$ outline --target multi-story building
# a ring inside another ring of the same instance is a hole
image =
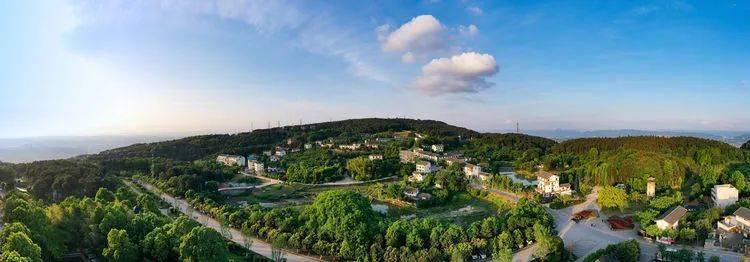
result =
[[[715,185],[711,190],[711,194],[712,200],[714,205],[722,208],[735,203],[738,201],[739,191],[730,184],[724,184],[722,185]]]
[[[437,162],[438,161],[441,159],[441,156],[438,154],[431,152],[425,151],[421,149],[415,149],[413,150],[415,157],[422,159],[425,159]]]
[[[431,149],[433,152],[442,153],[444,150],[444,145],[442,144],[433,144],[432,146],[431,144]]]
[[[354,151],[359,149],[361,148],[361,144],[359,143],[351,143],[353,144],[343,145],[339,145],[340,150],[341,149],[350,150]]]
[[[368,156],[369,160],[381,160],[383,159],[383,155],[381,154],[371,154],[369,155]]]
[[[572,193],[571,187],[569,183],[559,184],[559,177],[555,174],[548,172],[540,170],[537,174],[537,192],[546,196],[554,194],[568,195]]]
[[[399,152],[399,156],[401,163],[410,163],[414,161],[415,157],[414,153],[411,151],[406,150],[402,150]]]
[[[465,163],[465,161],[464,159],[452,156],[450,157],[443,158],[448,166],[450,166],[454,164],[460,164]]]
[[[467,163],[464,167],[463,170],[465,174],[465,176],[470,177],[478,177],[480,173],[481,172],[482,172],[481,166],[476,165]]]
[[[245,161],[246,163],[245,157],[237,155],[229,155],[221,154],[223,155],[218,155],[216,159],[217,162],[225,165],[234,166],[245,166]]]
[[[434,171],[434,167],[433,166],[430,162],[426,161],[418,161],[416,164],[416,172],[421,173],[430,173]]]
[[[253,159],[254,160],[248,160],[248,169],[256,174],[260,174],[264,173],[265,169],[264,168],[264,164],[258,161]]]

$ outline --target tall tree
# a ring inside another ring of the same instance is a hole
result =
[[[108,261],[119,262],[123,262],[138,261],[139,258],[137,248],[131,241],[128,236],[126,230],[111,229],[107,236],[107,247],[103,250],[102,254]]]
[[[41,248],[37,245],[23,232],[16,232],[10,234],[3,242],[2,251],[4,254],[7,253],[15,252],[19,255],[17,256],[28,259],[27,261],[42,261],[41,256]]]
[[[181,242],[179,248],[180,260],[190,262],[209,261],[228,261],[228,253],[226,244],[220,234],[214,230],[203,226],[194,228],[186,235],[181,238]]]
[[[597,201],[600,206],[606,208],[617,208],[621,210],[629,206],[628,202],[627,193],[622,189],[617,188],[610,186],[605,186],[600,188],[598,192],[598,199]]]

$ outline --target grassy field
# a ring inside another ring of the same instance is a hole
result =
[[[467,224],[495,213],[500,209],[512,205],[500,197],[491,194],[483,195],[473,195],[467,192],[454,195],[453,199],[442,205],[426,208],[417,208],[414,204],[396,199],[373,199],[372,204],[377,205],[387,205],[387,211],[386,216],[395,219],[406,217],[433,218],[446,220],[462,224]],[[368,196],[373,193],[371,185],[361,185],[338,187],[317,187],[300,185],[278,184],[279,185],[268,186],[244,195],[231,197],[232,202],[246,201],[250,203],[263,203],[277,207],[286,206],[302,206],[311,203],[318,194],[329,190],[344,189],[356,191]]]

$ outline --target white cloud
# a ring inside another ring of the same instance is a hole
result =
[[[467,52],[447,58],[434,59],[422,67],[422,74],[415,79],[411,86],[414,89],[432,95],[438,95],[450,93],[474,93],[490,87],[494,84],[485,79],[498,73],[498,66],[493,56],[488,54],[481,54],[473,52]]]
[[[428,50],[442,47],[443,43],[442,38],[442,34],[444,27],[436,18],[430,15],[421,15],[414,18],[386,36],[382,42],[382,50],[388,52],[404,52],[420,50]]]
[[[458,28],[459,32],[463,35],[470,36],[475,36],[479,31],[478,27],[476,25],[472,24],[471,24],[467,26],[460,25]]]
[[[483,14],[483,10],[480,8],[476,6],[469,6],[468,8],[467,6],[467,11],[471,14],[477,16],[479,16]]]

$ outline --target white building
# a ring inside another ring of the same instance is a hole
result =
[[[361,148],[361,144],[359,143],[351,143],[353,144],[345,145],[340,145],[339,148],[342,149],[349,150],[353,150],[351,151],[357,150]]]
[[[416,198],[419,193],[419,189],[418,188],[410,187],[405,187],[403,191],[404,195],[411,198]]]
[[[311,149],[313,146],[314,145],[310,143],[306,143],[305,145],[304,143],[304,148],[307,149]]]
[[[371,154],[368,156],[369,160],[381,160],[383,159],[383,155],[381,154]]]
[[[426,175],[426,174],[418,172],[419,171],[414,171],[410,177],[409,176],[409,181],[414,182],[422,182],[424,179]]]
[[[246,163],[245,157],[237,155],[227,155],[223,154],[218,156],[217,155],[216,161],[219,163],[230,166],[245,166],[245,161]]]
[[[717,222],[717,228],[719,234],[728,233],[735,233],[733,232],[742,233],[745,237],[750,236],[750,209],[744,207],[740,207],[732,214],[734,215],[727,216]]]
[[[711,190],[711,194],[712,200],[715,206],[721,207],[723,208],[729,205],[733,204],[738,201],[739,191],[730,184],[724,184],[722,185],[715,185]]]
[[[282,157],[286,155],[287,153],[287,151],[285,149],[281,148],[277,148],[275,151],[275,156]]]
[[[671,208],[665,212],[658,218],[654,221],[657,227],[662,230],[671,229],[675,229],[679,224],[679,220],[686,215],[687,211],[688,210],[681,206],[676,206]]]
[[[260,174],[264,173],[265,169],[264,168],[264,164],[256,160],[248,160],[248,169],[256,174]]]
[[[470,177],[479,177],[480,172],[482,172],[481,166],[470,164],[466,164],[463,169],[465,176]]]
[[[418,161],[416,164],[416,172],[421,173],[430,173],[434,171],[434,167],[433,166],[430,162],[426,161]]]
[[[431,149],[433,152],[442,153],[444,150],[444,145],[442,144],[433,144],[432,146],[431,144]]]
[[[555,174],[549,172],[543,171],[539,171],[537,175],[537,187],[536,191],[541,194],[545,195],[558,194],[563,195],[567,195],[572,194],[571,186],[567,183],[561,185],[559,182],[559,176]]]

